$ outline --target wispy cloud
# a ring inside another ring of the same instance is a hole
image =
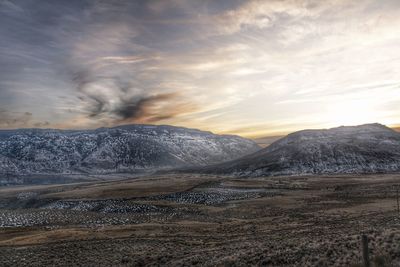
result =
[[[0,1],[0,106],[8,111],[2,127],[9,127],[15,117],[29,125],[42,121],[48,121],[55,127],[81,128],[114,125],[124,123],[165,123],[247,135],[278,133],[309,127],[323,127],[346,123],[362,123],[374,120],[389,124],[398,124],[400,115],[399,77],[397,71],[400,67],[399,37],[400,21],[400,5],[399,1],[347,0],[323,1],[312,0],[186,1],[182,0],[126,1],[44,1],[38,6],[29,1]],[[36,119],[22,114],[25,110],[34,114]],[[36,125],[47,127],[44,123]]]
[[[0,109],[0,128],[11,129],[25,127],[23,128],[32,127],[39,127],[41,128],[50,126],[50,123],[47,121],[39,121],[35,119],[32,113],[28,112],[19,112],[9,111],[2,109]]]

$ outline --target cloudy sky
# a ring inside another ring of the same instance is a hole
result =
[[[251,137],[286,133],[294,130],[378,122],[393,126],[400,123],[400,1],[396,0],[309,0],[276,1],[198,0],[123,1],[117,0],[0,0],[0,128],[36,127],[49,128],[91,128],[133,123],[166,124],[198,128],[219,133],[232,133]]]

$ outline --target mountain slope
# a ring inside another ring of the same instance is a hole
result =
[[[292,175],[311,174],[346,173],[366,173],[389,172],[400,171],[400,133],[380,124],[369,124],[365,125],[348,127],[342,127],[325,130],[306,130],[297,132],[290,134],[267,147],[255,153],[234,161],[221,164],[212,169],[216,172],[246,176]]]
[[[258,145],[254,142],[237,136],[219,135],[197,130],[168,126],[134,125],[129,125],[112,128],[102,128],[95,130],[69,131],[32,129],[12,130],[0,130],[0,174],[7,175],[70,173],[95,173],[126,172],[144,170],[152,170],[190,166],[203,166],[232,160],[259,150]]]

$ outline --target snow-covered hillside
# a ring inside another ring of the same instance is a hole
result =
[[[14,130],[6,130],[0,131],[0,174],[4,177],[28,174],[83,173],[133,172],[140,170],[152,170],[192,166],[203,166],[232,160],[254,152],[259,149],[255,142],[236,136],[218,135],[198,130],[167,126],[135,125],[129,125],[112,128],[102,128],[95,130],[69,131],[32,129]]]
[[[306,130],[293,133],[277,141],[266,148],[240,159],[210,168],[208,171],[246,176],[292,175],[313,174],[354,173],[369,173],[392,172],[400,171],[400,133],[380,124],[369,124],[360,126],[346,127],[341,127],[325,130]]]

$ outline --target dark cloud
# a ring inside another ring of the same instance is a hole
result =
[[[89,118],[96,119],[102,118],[108,120],[112,120],[116,123],[154,123],[175,117],[188,112],[195,110],[195,105],[181,98],[179,93],[174,92],[168,93],[149,93],[144,90],[131,87],[130,82],[125,82],[117,77],[97,77],[97,79],[93,79],[81,76],[76,80],[78,88],[82,94],[79,100],[83,102]],[[91,89],[97,86],[102,86],[102,90]]]
[[[154,59],[150,56],[135,55],[137,56],[121,56],[107,57],[99,62],[81,62],[81,64],[77,64],[80,60],[67,65],[70,69],[71,75],[71,79],[80,95],[78,97],[88,118],[92,120],[102,121],[103,124],[134,123],[155,123],[176,117],[187,112],[196,110],[195,104],[191,103],[189,99],[183,99],[182,95],[173,90],[160,87],[160,80],[148,79],[148,74],[146,70],[147,65],[141,65],[143,61],[147,63]],[[162,80],[161,74],[158,78]]]
[[[162,107],[166,107],[165,102],[173,101],[177,98],[177,94],[173,93],[168,93],[166,94],[162,94],[149,96],[138,99],[132,98],[134,99],[123,100],[122,105],[117,108],[114,112],[120,119],[124,121],[139,122],[147,122],[152,123],[167,119],[169,119],[179,115],[176,108],[172,110],[168,108],[163,109]]]

